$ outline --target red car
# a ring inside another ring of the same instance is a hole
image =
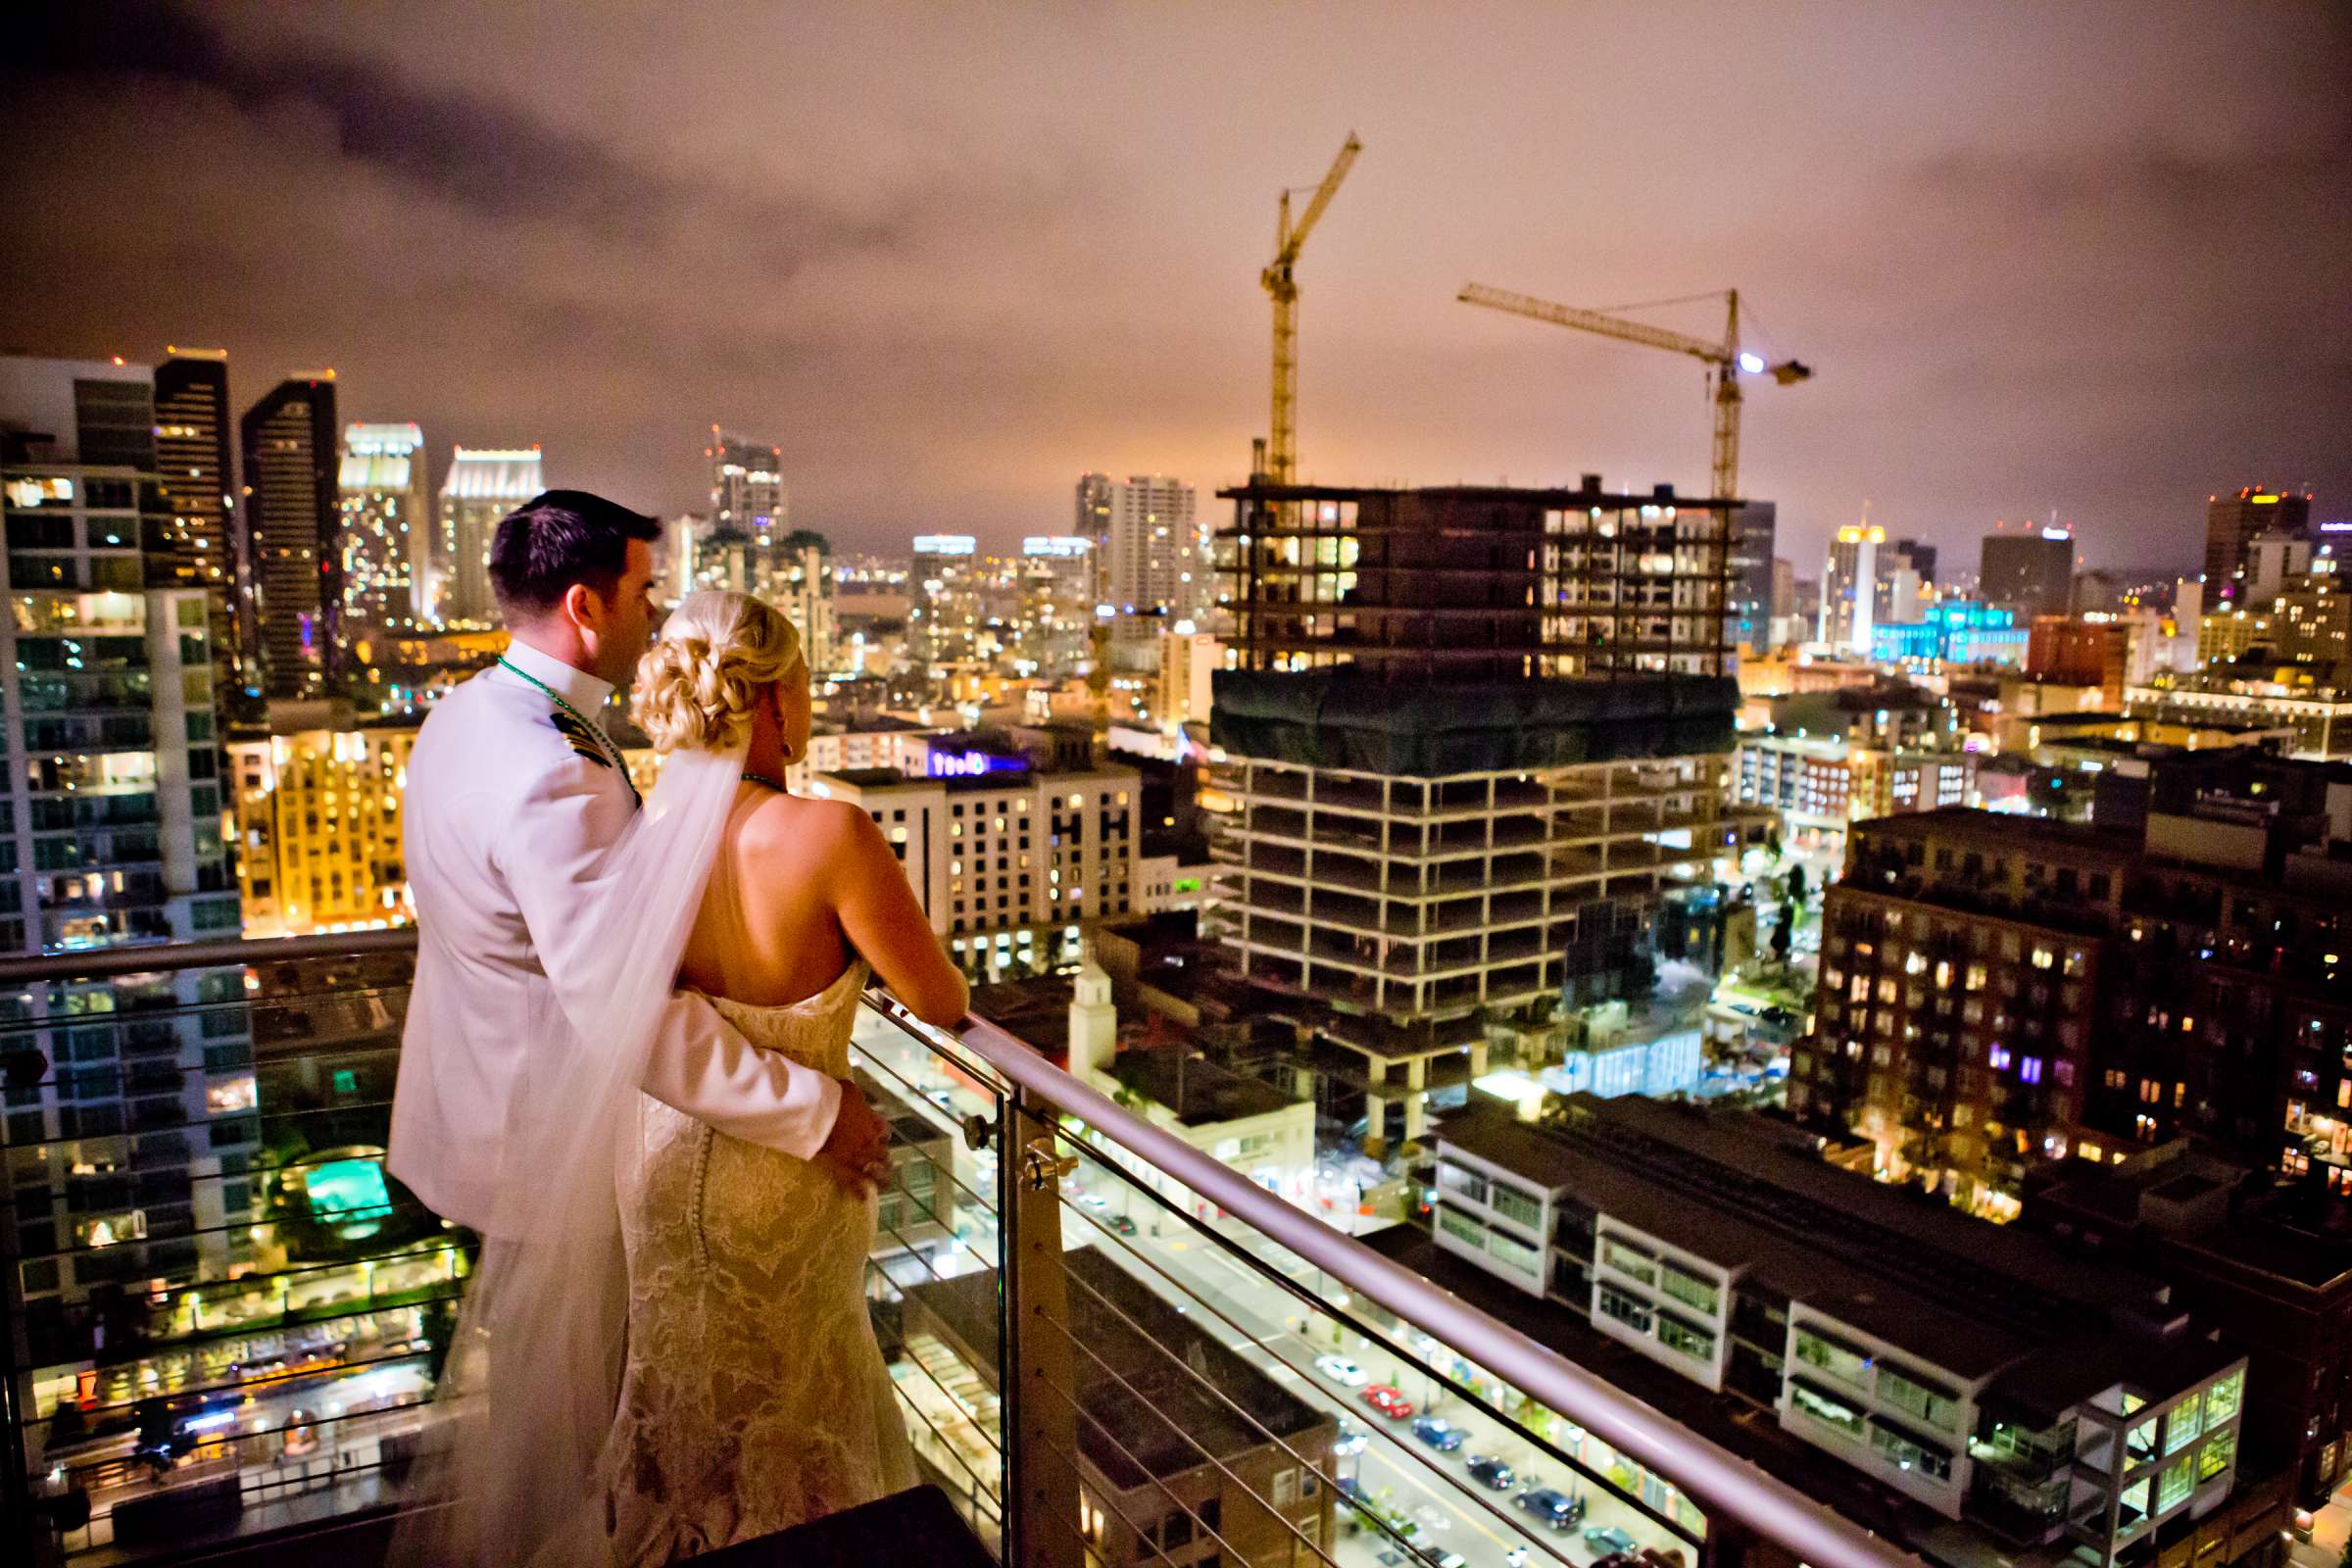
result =
[[[1383,1384],[1372,1384],[1361,1391],[1360,1398],[1390,1420],[1400,1420],[1408,1418],[1414,1413],[1414,1405],[1393,1387]]]

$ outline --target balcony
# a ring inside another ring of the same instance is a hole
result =
[[[894,1132],[895,1165],[866,1277],[875,1329],[932,1497],[975,1559],[1041,1568],[1138,1563],[1415,1565],[1456,1552],[1492,1568],[1514,1546],[1542,1568],[1583,1568],[1592,1549],[1469,1477],[1466,1452],[1501,1455],[1521,1477],[1585,1500],[1587,1528],[1617,1528],[1672,1564],[1740,1564],[1751,1552],[1832,1568],[1911,1568],[1901,1551],[1357,1241],[1316,1170],[1232,1169],[1059,1071],[1019,1040],[977,1020],[951,1034],[912,1022],[877,992],[858,1022],[854,1059]],[[435,1378],[477,1250],[379,1172],[414,936],[383,932],[269,943],[192,944],[0,962],[30,1015],[11,1022],[7,1152],[18,1223],[8,1232],[5,1561],[104,1565],[148,1561],[374,1562],[410,1496],[410,1456],[436,1437]],[[187,1089],[169,1124],[105,1138],[52,1138],[57,1049],[110,987],[153,1045],[176,1033]],[[1437,1452],[1363,1398],[1367,1376],[1471,1432],[1464,1455]],[[864,1544],[830,1560],[901,1560],[917,1527],[880,1506],[825,1525]],[[194,1194],[166,1250],[119,1206],[149,1192]],[[85,1268],[144,1249],[137,1269]],[[244,1055],[203,1044],[229,1037],[256,1043]]]

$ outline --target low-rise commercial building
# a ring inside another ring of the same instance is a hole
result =
[[[2246,1356],[2184,1313],[2153,1275],[2070,1255],[2045,1238],[1971,1219],[1824,1162],[1809,1143],[1773,1124],[1645,1101],[1571,1097],[1544,1123],[1524,1122],[1510,1105],[1480,1096],[1438,1127],[1435,1246],[1692,1384],[1771,1411],[1777,1451],[1798,1443],[1942,1517],[1981,1528],[1986,1541],[2105,1565],[2197,1538],[2205,1518],[2229,1515],[2245,1396]]]

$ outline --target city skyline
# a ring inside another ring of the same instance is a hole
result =
[[[1742,490],[1780,505],[1782,553],[1806,569],[1869,495],[1875,522],[1965,555],[1997,518],[2061,516],[2092,564],[2191,565],[2203,496],[2252,483],[2312,489],[2329,517],[2352,492],[2326,322],[2340,314],[2347,216],[2326,183],[2349,122],[2324,89],[2352,56],[2352,33],[2328,15],[2191,15],[2120,32],[2096,12],[2026,17],[1966,52],[1941,47],[1946,17],[1917,12],[1857,41],[1832,6],[1696,29],[1677,12],[1599,31],[1583,13],[1478,27],[1402,17],[1335,39],[1311,14],[1162,24],[1115,11],[1050,27],[1027,16],[895,28],[893,81],[868,79],[875,24],[837,18],[703,22],[646,36],[620,24],[507,36],[503,21],[434,29],[457,47],[429,89],[390,63],[408,37],[362,13],[122,8],[122,37],[36,35],[11,70],[28,128],[6,178],[20,208],[87,219],[20,235],[20,259],[45,285],[0,306],[0,340],[35,353],[154,359],[167,340],[225,346],[243,401],[299,365],[336,364],[350,417],[422,423],[439,484],[453,444],[546,442],[573,481],[674,515],[701,496],[700,439],[713,419],[777,440],[802,521],[856,551],[947,524],[1000,550],[1055,521],[1078,470],[1175,472],[1206,487],[1238,481],[1266,420],[1261,268],[1271,197],[1315,175],[1351,125],[1367,149],[1300,266],[1300,473],[1324,483],[1563,482],[1598,470],[1615,486],[1703,489],[1706,429],[1693,368],[1463,310],[1451,296],[1470,277],[1599,305],[1739,285],[1765,349],[1805,358],[1818,381],[1753,398]],[[639,71],[688,80],[757,69],[786,91],[715,94],[648,121],[585,108]],[[1184,70],[1083,86],[1086,139],[1028,108],[1041,81],[1088,82],[1077,62],[1172,53]],[[1716,120],[1640,115],[1654,83],[1713,59],[1745,83]],[[1550,63],[1591,42],[1611,67],[1563,96]],[[1218,102],[1263,90],[1267,112],[1219,124]],[[1699,305],[1642,318],[1705,331]],[[789,120],[741,107],[757,95],[801,106]],[[2262,79],[2262,94],[2212,92],[2225,79]],[[138,159],[161,136],[190,157]]]

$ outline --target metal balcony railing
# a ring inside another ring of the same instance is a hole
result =
[[[1112,1568],[1125,1563],[1579,1568],[1623,1552],[1619,1568],[1743,1563],[1763,1541],[1814,1568],[1898,1568],[1911,1558],[1357,1241],[1356,1194],[1266,1133],[1220,1139],[1115,1102],[991,1023],[943,1032],[914,1022],[877,992],[858,1021],[853,1059],[892,1128],[895,1163],[866,1278],[873,1320],[921,1466],[998,1561],[1026,1568]],[[380,1169],[415,939],[395,931],[261,943],[187,944],[0,962],[6,1144],[5,1561],[102,1564],[171,1559],[282,1561],[285,1544],[317,1537],[356,1568],[382,1540],[354,1528],[407,1509],[410,1460],[436,1418],[433,1390],[475,1243],[421,1208]],[[130,1060],[177,1068],[128,1084]]]

